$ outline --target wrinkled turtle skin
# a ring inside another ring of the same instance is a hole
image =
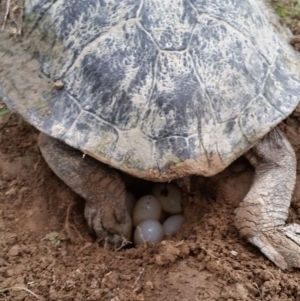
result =
[[[115,236],[121,234],[128,237],[130,218],[121,212],[106,213],[106,228],[101,220],[103,209],[108,202],[124,203],[125,186],[117,193],[105,194],[107,168],[99,163],[100,192],[95,190],[89,202],[90,182],[89,163],[84,167],[72,163],[71,173],[67,146],[62,146],[61,142],[85,153],[101,162],[135,176],[154,181],[167,181],[192,174],[211,176],[220,172],[244,153],[256,169],[253,185],[248,194],[236,211],[236,225],[242,235],[261,249],[264,254],[281,268],[300,266],[300,251],[297,225],[284,227],[295,180],[295,155],[287,140],[276,126],[294,110],[300,100],[300,83],[297,69],[299,58],[270,24],[266,7],[261,0],[133,0],[90,0],[86,1],[72,0],[25,0],[24,9],[23,37],[18,49],[24,51],[26,59],[16,59],[13,64],[19,73],[12,72],[7,62],[13,60],[14,56],[1,56],[0,63],[7,67],[5,76],[0,79],[0,95],[7,105],[48,136],[40,138],[41,150],[50,167],[69,185],[93,206],[85,212],[89,225],[101,237],[112,233],[112,242],[116,242]],[[22,77],[22,70],[35,70],[30,78]],[[127,224],[125,233],[113,223]],[[97,198],[100,194],[106,196],[99,204]],[[108,221],[111,213],[115,216],[114,223]],[[118,172],[111,177],[119,183]],[[2,32],[0,44],[7,41]],[[81,181],[85,174],[88,180]]]

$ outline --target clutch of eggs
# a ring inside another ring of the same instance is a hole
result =
[[[182,203],[182,198],[180,189],[175,184],[158,183],[160,184],[155,184],[150,195],[146,195],[137,200],[134,195],[127,191],[126,202],[127,209],[132,218],[133,227],[135,226],[133,240],[135,245],[137,246],[147,242],[156,244],[163,240],[164,237],[172,235],[179,229],[183,222],[184,218],[182,214],[183,210]]]

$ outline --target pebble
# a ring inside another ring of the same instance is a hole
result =
[[[132,279],[132,275],[130,275],[120,274],[119,277],[121,280],[124,280],[128,281]]]
[[[58,80],[53,83],[53,88],[57,90],[59,90],[63,88],[64,87],[64,83],[60,80]]]
[[[6,190],[5,196],[12,196],[16,195],[16,188],[13,187],[11,188],[7,191]]]
[[[145,286],[149,289],[153,290],[154,289],[154,285],[153,282],[149,281],[148,280],[145,284]]]
[[[8,255],[11,256],[18,256],[20,251],[20,249],[19,245],[15,245],[8,251]]]
[[[237,252],[233,250],[230,251],[231,255],[236,256],[238,255],[238,252]]]

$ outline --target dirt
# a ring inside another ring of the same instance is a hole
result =
[[[0,103],[0,300],[67,300],[154,301],[181,300],[185,301],[212,300],[290,300],[300,301],[300,269],[295,269],[286,271],[282,271],[264,257],[258,249],[241,239],[233,223],[233,211],[246,194],[253,178],[253,170],[244,158],[239,159],[218,176],[212,178],[192,177],[192,194],[184,197],[184,211],[185,221],[181,229],[172,237],[155,246],[149,245],[113,251],[99,247],[94,237],[90,235],[83,217],[84,201],[76,195],[54,175],[42,158],[37,145],[38,132],[19,117],[9,112]],[[297,154],[298,167],[297,182],[289,215],[288,222],[300,223],[300,107],[280,125],[292,144]]]

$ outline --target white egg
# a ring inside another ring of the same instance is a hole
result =
[[[150,195],[146,195],[142,197],[136,202],[136,203],[133,210],[132,219],[133,225],[136,226],[146,219],[150,219],[159,220],[161,216],[161,212],[162,212],[161,206],[158,201],[154,196]]]
[[[161,205],[162,209],[168,213],[173,214],[179,214],[183,212],[182,203],[182,198],[180,189],[175,185],[174,184],[158,183],[160,184],[155,184],[152,190],[152,193],[154,197],[158,200]]]
[[[165,220],[165,221],[163,224],[164,231],[165,235],[169,236],[174,234],[181,226],[184,220],[184,219],[183,215],[174,215]]]
[[[148,242],[156,244],[162,241],[164,236],[164,231],[162,225],[156,220],[150,219],[149,219],[142,221],[136,228],[134,234],[134,243],[136,246],[146,243],[144,242]]]
[[[126,192],[126,204],[127,210],[130,215],[131,216],[132,216],[133,210],[136,202],[136,198],[131,192],[127,191]]]

